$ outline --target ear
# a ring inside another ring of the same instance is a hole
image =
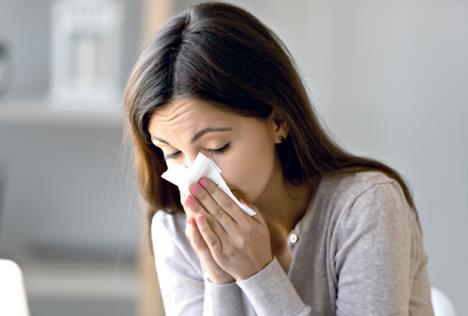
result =
[[[276,110],[272,110],[274,111],[270,114],[270,121],[272,129],[272,133],[275,141],[275,143],[280,143],[286,139],[289,132],[289,127],[286,120],[284,115],[280,112]]]

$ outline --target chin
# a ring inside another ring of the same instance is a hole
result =
[[[253,204],[255,205],[258,199],[261,195],[262,194],[256,195],[251,195],[246,192],[242,191],[238,189],[231,189],[231,190],[236,197],[245,201],[248,203]]]
[[[245,187],[241,187],[237,185],[233,185],[227,184],[230,189],[235,196],[239,199],[241,199],[249,203],[256,205],[257,201],[261,200],[263,195],[264,197],[269,185],[268,180],[263,183],[263,182],[252,184],[251,182],[247,191]]]

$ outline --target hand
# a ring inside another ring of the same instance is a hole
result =
[[[231,198],[214,183],[204,177],[198,184],[193,184],[190,189],[192,195],[188,196],[185,203],[191,211],[197,213],[196,222],[198,229],[213,258],[220,267],[238,281],[246,279],[260,271],[273,259],[268,228],[258,208],[251,204],[247,205],[256,211],[256,215],[250,216],[244,213]]]
[[[195,222],[195,218],[189,216],[187,222],[187,227],[185,231],[186,236],[190,240],[192,247],[198,255],[207,275],[208,280],[213,283],[222,284],[230,283],[236,280],[229,274],[224,271],[216,262],[213,258],[211,254],[210,250],[206,244]]]
[[[198,213],[196,213],[182,203],[182,204],[187,215],[187,223],[185,231],[185,234],[189,240],[194,250],[197,254],[202,264],[207,275],[208,281],[218,284],[224,284],[234,282],[235,280],[234,278],[220,267],[213,258],[210,250],[204,240],[199,230],[195,221],[195,216],[203,214],[208,214],[203,210],[198,210]]]

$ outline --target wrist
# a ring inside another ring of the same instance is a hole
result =
[[[232,276],[228,275],[223,276],[219,276],[209,275],[208,273],[207,277],[208,281],[215,284],[226,284],[235,282],[235,280]]]
[[[271,258],[264,263],[259,265],[248,273],[241,275],[235,277],[236,282],[241,282],[252,277],[254,275],[264,270],[267,266],[271,264],[275,257],[272,255],[271,254]]]

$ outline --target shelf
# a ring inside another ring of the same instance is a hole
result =
[[[113,110],[108,110],[76,109],[65,109],[53,107],[45,100],[35,99],[37,100],[20,100],[4,101],[0,102],[0,124],[3,126],[7,125],[16,126],[45,126],[68,127],[88,127],[92,128],[103,127],[109,127],[122,128],[122,113],[119,109]]]

